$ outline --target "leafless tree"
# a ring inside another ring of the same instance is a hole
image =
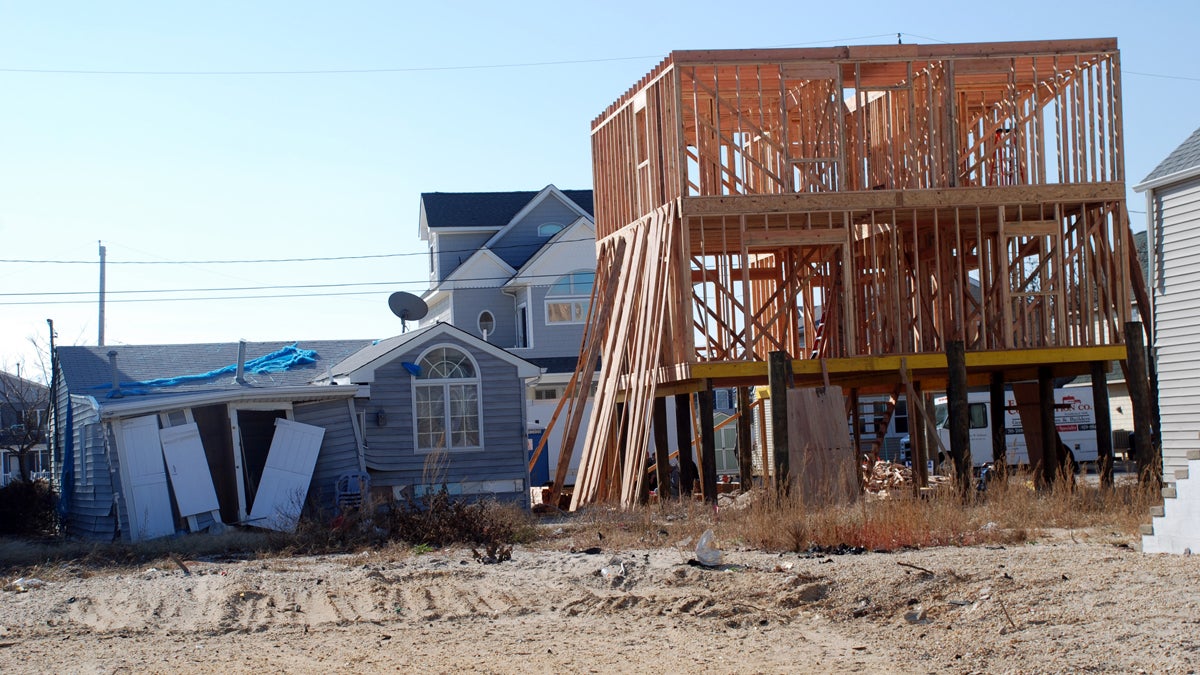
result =
[[[16,374],[0,371],[0,449],[17,458],[16,472],[19,480],[27,481],[31,479],[34,455],[43,449],[47,439],[48,405],[50,393],[47,386],[22,376],[20,364],[16,369]],[[44,350],[38,348],[37,352],[41,361]],[[10,468],[4,466],[5,473]],[[35,342],[35,348],[41,346]]]

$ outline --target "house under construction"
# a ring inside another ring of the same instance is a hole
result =
[[[909,394],[946,388],[948,345],[962,341],[970,385],[1092,373],[1094,364],[1126,358],[1124,326],[1140,285],[1125,206],[1119,55],[1115,38],[1029,42],[673,52],[592,122],[598,267],[579,371],[556,423],[568,425],[562,456],[564,468],[576,433],[587,434],[572,505],[604,500],[633,504],[644,492],[656,429],[665,425],[664,396],[675,396],[687,411],[692,392],[767,384],[769,354],[786,352],[795,384],[832,384],[859,393]],[[590,420],[582,416],[597,359],[602,365]],[[711,434],[711,409],[700,396],[696,435]]]

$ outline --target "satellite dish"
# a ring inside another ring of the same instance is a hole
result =
[[[388,300],[388,305],[392,312],[402,320],[402,332],[406,332],[408,320],[418,320],[425,317],[428,312],[428,306],[421,298],[408,292],[399,291],[391,294]]]

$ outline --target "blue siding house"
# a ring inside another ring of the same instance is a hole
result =
[[[401,498],[418,496],[444,482],[451,492],[524,501],[528,485],[524,457],[525,381],[541,373],[535,365],[447,324],[436,324],[382,341],[362,340],[58,348],[51,432],[53,472],[68,533],[82,538],[138,540],[235,524],[291,530],[305,508],[334,511],[337,479],[366,472],[375,491]]]

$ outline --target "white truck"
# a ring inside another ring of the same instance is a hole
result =
[[[1075,462],[1095,462],[1098,457],[1095,414],[1091,386],[1055,388],[1055,420],[1059,434],[1072,453]],[[973,464],[979,466],[993,461],[990,394],[986,392],[970,392],[968,396],[970,450]],[[1008,465],[1029,464],[1029,459],[1021,419],[1016,409],[1016,402],[1011,390],[1006,390],[1005,431],[1006,457]],[[949,436],[946,396],[935,398],[936,429],[943,445],[949,449]]]

